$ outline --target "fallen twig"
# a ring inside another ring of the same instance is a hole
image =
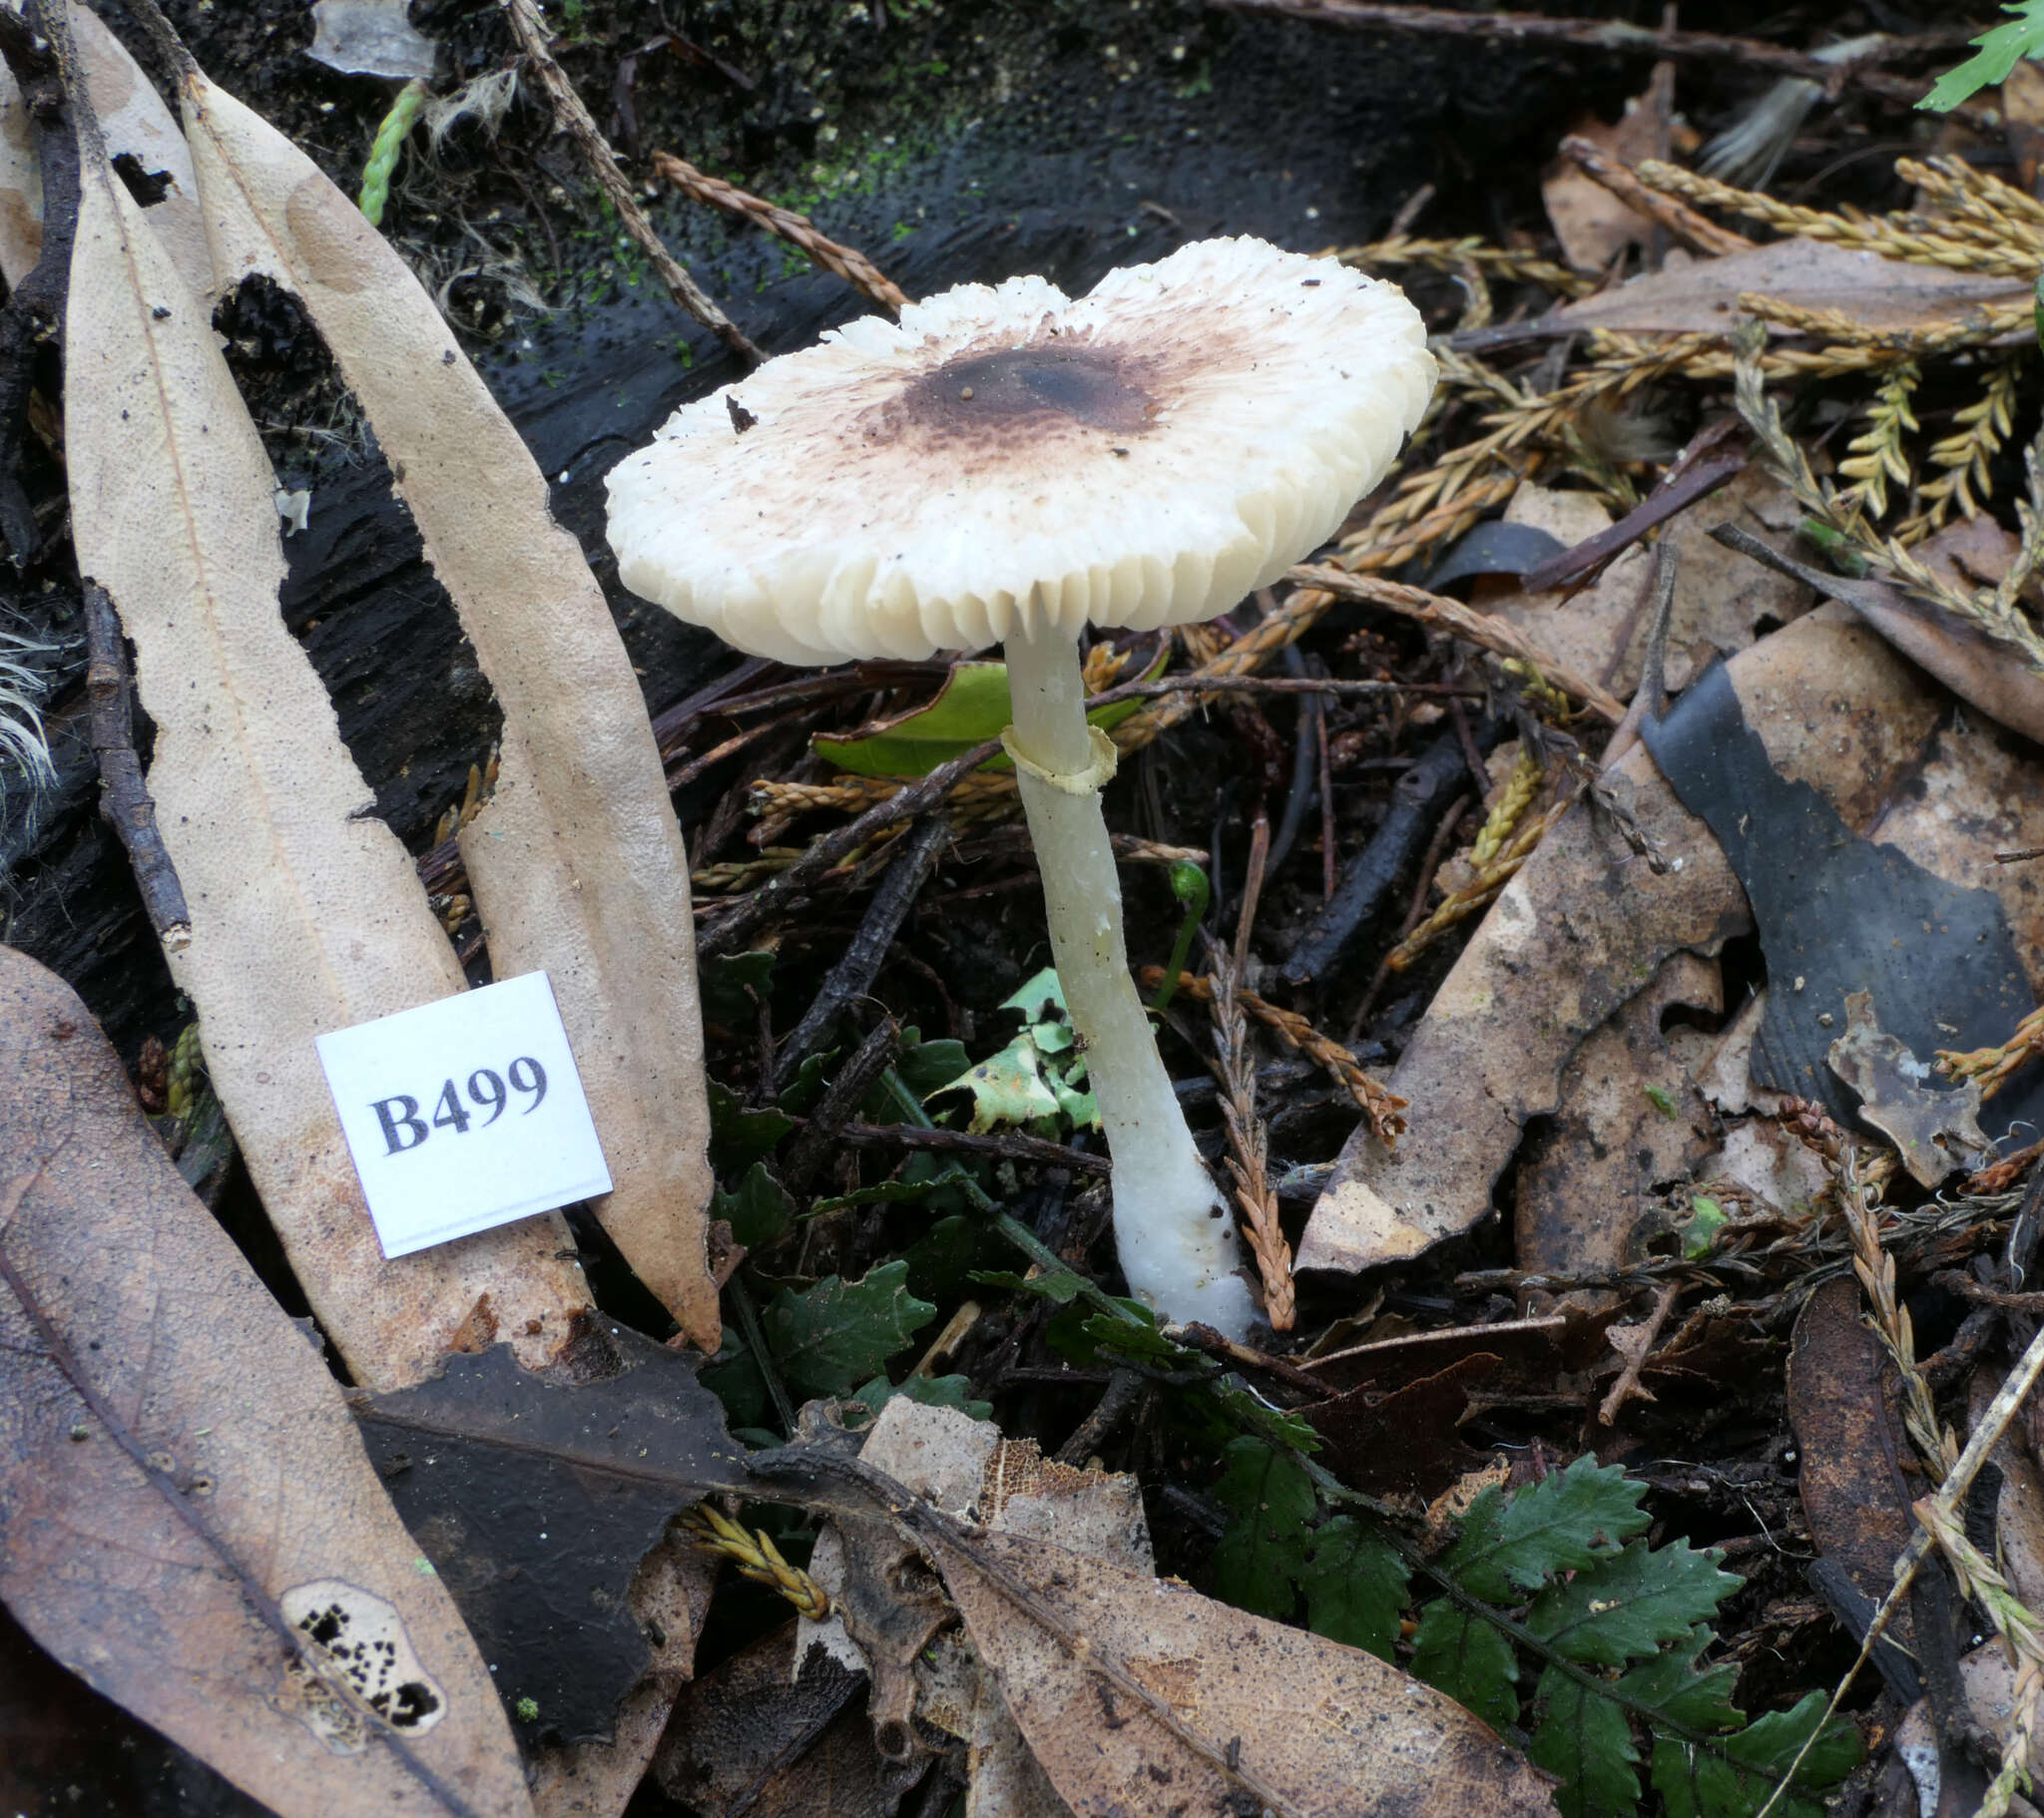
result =
[[[1635,212],[1667,228],[1678,240],[1709,257],[1752,248],[1755,242],[1743,235],[1723,227],[1674,199],[1648,188],[1623,161],[1611,158],[1593,142],[1576,134],[1562,139],[1560,152],[1594,181]]]
[[[39,35],[44,9],[39,0],[23,15],[0,7],[0,49],[38,131],[43,214],[40,258],[0,307],[0,535],[16,568],[25,568],[40,546],[41,532],[20,479],[22,443],[37,366],[36,348],[61,340],[79,201],[79,154],[56,58]]]
[[[942,814],[934,814],[905,839],[882,884],[874,894],[856,935],[827,975],[810,1006],[781,1047],[775,1065],[775,1090],[784,1091],[792,1082],[807,1054],[822,1042],[843,1007],[869,989],[890,944],[952,833]]]
[[[733,951],[744,939],[829,869],[880,832],[911,819],[942,802],[952,786],[982,764],[1001,747],[994,738],[937,767],[914,784],[895,790],[850,822],[813,842],[798,860],[731,908],[699,938],[699,951],[707,956]]]
[[[848,1122],[837,1131],[837,1139],[850,1146],[892,1146],[943,1153],[978,1155],[1034,1166],[1056,1166],[1105,1177],[1112,1173],[1109,1158],[1074,1149],[1046,1139],[1019,1134],[980,1134],[908,1125],[877,1126]]]
[[[1547,655],[1510,621],[1474,610],[1457,601],[1370,575],[1355,574],[1333,567],[1301,565],[1289,571],[1289,578],[1300,586],[1383,607],[1439,629],[1500,656],[1524,662],[1544,680],[1585,704],[1614,726],[1624,718],[1624,706],[1609,690]]]
[[[782,1182],[790,1193],[802,1194],[839,1136],[841,1128],[893,1063],[899,1048],[900,1031],[891,1018],[882,1017],[853,1054],[844,1062],[786,1151],[781,1168]]]
[[[1962,36],[1946,33],[1889,39],[1860,58],[1835,63],[1748,38],[1662,27],[1657,30],[1617,20],[1578,19],[1512,12],[1461,12],[1417,6],[1366,3],[1362,0],[1208,0],[1219,10],[1279,15],[1352,29],[1425,33],[1501,42],[1565,44],[1592,51],[1737,65],[1814,81],[1834,95],[1848,84],[1914,108],[1925,88],[1919,80],[1889,75],[1870,65],[1934,53],[1966,41]]]
[[[190,913],[175,866],[163,843],[134,742],[132,684],[117,614],[107,590],[89,579],[84,583],[84,605],[89,655],[86,682],[93,747],[101,775],[101,810],[126,849],[151,926],[168,952],[181,952],[191,941]]]
[[[651,159],[655,174],[694,200],[749,219],[770,233],[797,247],[819,266],[848,283],[896,317],[908,304],[909,298],[862,253],[825,236],[803,215],[776,206],[710,175],[670,153],[654,151]]]
[[[608,142],[549,48],[550,33],[541,19],[536,0],[502,0],[521,49],[550,98],[558,127],[574,140],[599,187],[615,209],[627,232],[642,249],[676,302],[712,331],[748,365],[757,365],[765,356],[671,254],[647,219]]]

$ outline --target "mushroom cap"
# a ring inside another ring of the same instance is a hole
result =
[[[1323,542],[1387,469],[1426,405],[1435,374],[1420,315],[1393,284],[1243,236],[1190,243],[1155,264],[1117,268],[1076,302],[1038,276],[956,288],[905,309],[899,323],[864,317],[683,409],[609,475],[609,536],[625,586],[744,651],[800,666],[978,648],[1050,622],[1075,638],[1084,625],[1147,629],[1214,618]]]

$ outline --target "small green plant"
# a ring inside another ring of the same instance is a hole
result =
[[[2003,84],[2019,60],[2044,58],[2044,0],[2003,0],[2002,10],[2014,16],[1972,40],[1976,54],[1941,77],[1917,106],[1926,111],[1947,112],[1971,99],[1978,91]]]
[[[969,1092],[974,1108],[969,1131],[979,1134],[1003,1126],[1019,1126],[1049,1136],[1058,1134],[1061,1118],[1074,1128],[1097,1127],[1100,1119],[1092,1095],[1084,1089],[1087,1065],[1072,1028],[1056,969],[1050,966],[1030,979],[1000,1007],[1020,1013],[1024,1026],[1002,1050],[940,1086],[930,1096],[956,1091]]]
[[[1512,1495],[1488,1487],[1471,1504],[1452,1543],[1431,1564],[1447,1593],[1418,1601],[1406,1659],[1397,1661],[1420,1556],[1345,1514],[1321,1521],[1314,1478],[1305,1462],[1251,1435],[1229,1444],[1215,1494],[1234,1514],[1212,1562],[1215,1594],[1262,1615],[1294,1620],[1302,1603],[1311,1630],[1391,1659],[1522,1742],[1532,1760],[1561,1779],[1556,1801],[1565,1818],[1623,1818],[1642,1809],[1641,1765],[1664,1811],[1679,1818],[1753,1818],[1821,1716],[1822,1694],[1750,1720],[1732,1704],[1733,1669],[1702,1663],[1716,1636],[1709,1624],[1739,1580],[1721,1570],[1716,1556],[1678,1541],[1656,1548],[1640,1538],[1652,1519],[1639,1505],[1645,1486],[1587,1457]],[[1825,1725],[1797,1771],[1795,1794],[1814,1794],[1847,1774],[1860,1756],[1857,1732],[1843,1718]],[[1776,1806],[1788,1818],[1818,1818],[1814,1799],[1790,1795]]]

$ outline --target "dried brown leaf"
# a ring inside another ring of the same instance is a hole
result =
[[[1413,1105],[1410,1129],[1393,1153],[1363,1131],[1351,1138],[1302,1235],[1298,1266],[1355,1270],[1388,1262],[1469,1228],[1490,1211],[1492,1186],[1517,1149],[1525,1121],[1558,1108],[1562,1070],[1588,1034],[1647,985],[1670,954],[1683,950],[1707,954],[1750,925],[1746,898],[1715,839],[1678,801],[1646,751],[1637,747],[1608,772],[1671,867],[1657,874],[1604,817],[1578,808],[1559,824],[1497,901],[1431,1004],[1387,1085]],[[1780,773],[1824,791],[1848,827],[1868,829],[1924,755],[1939,712],[1937,700],[1876,636],[1831,606],[1809,615],[1731,660],[1727,673]]]
[[[1178,1810],[1206,1817],[1240,1810],[1245,1792],[1281,1818],[1347,1818],[1359,1811],[1395,1809],[1414,1818],[1430,1814],[1548,1812],[1550,1782],[1463,1708],[1369,1654],[1219,1603],[1179,1584],[1129,1572],[1032,1538],[987,1532],[966,1543],[943,1530],[924,1537],[981,1658],[990,1666],[1039,1764],[1077,1814],[1100,1815]]]
[[[70,20],[88,92],[111,158],[133,157],[142,176],[167,181],[163,197],[146,215],[196,295],[208,298],[213,292],[211,259],[198,210],[190,154],[170,110],[126,49],[94,13],[74,5]],[[25,277],[41,255],[42,190],[37,141],[26,105],[12,73],[0,65],[0,275],[11,290]]]
[[[2028,295],[2023,281],[1883,259],[1874,253],[1802,238],[1788,238],[1716,258],[1687,261],[1561,308],[1550,319],[1560,326],[1646,332],[1729,331],[1741,316],[1738,299],[1742,293],[1758,293],[1809,310],[1840,309],[1862,328],[1900,331],[1929,322],[1961,318],[1984,304],[2007,304]]]
[[[1718,1012],[1723,1002],[1717,962],[1681,951],[1662,962],[1651,981],[1584,1042],[1564,1069],[1554,1121],[1523,1151],[1517,1172],[1515,1228],[1520,1267],[1563,1275],[1592,1274],[1623,1266],[1635,1227],[1655,1204],[1658,1183],[1681,1178],[1706,1147],[1696,1133],[1711,1123],[1672,1030],[1664,1032],[1664,1019],[1683,1006]]]
[[[1860,1290],[1851,1279],[1836,1279],[1815,1290],[1796,1319],[1787,1377],[1788,1411],[1799,1451],[1799,1490],[1812,1542],[1822,1558],[1835,1563],[1870,1603],[1878,1603],[1892,1586],[1894,1560],[1915,1533],[1908,1506],[1915,1491],[1903,1468],[1914,1457],[1904,1431],[1898,1383],[1878,1337],[1861,1313]],[[1890,1632],[1907,1647],[1912,1616],[1905,1605]]]
[[[399,841],[369,813],[371,795],[340,741],[326,691],[276,609],[283,568],[270,467],[199,303],[121,181],[87,147],[68,314],[65,401],[72,526],[82,573],[108,587],[136,649],[139,695],[159,728],[150,780],[161,829],[192,908],[190,943],[168,955],[176,981],[199,1007],[209,1070],[270,1216],[317,1314],[360,1382],[387,1389],[425,1374],[483,1292],[533,1362],[557,1347],[586,1296],[558,1217],[537,1218],[387,1263],[382,1257],[313,1046],[314,1036],[462,990],[464,979]]]
[[[354,205],[285,139],[195,69],[185,73],[182,98],[217,267],[226,283],[261,270],[301,298],[371,422],[437,577],[447,589],[505,715],[497,790],[459,835],[497,974],[549,973],[617,1189],[594,1208],[630,1264],[702,1349],[716,1350],[721,1334],[717,1292],[707,1265],[708,1126],[687,860],[639,686],[613,620],[576,542],[550,516],[545,478],[413,274]]]
[[[70,989],[22,955],[0,954],[0,1593],[45,1649],[279,1813],[326,1817],[530,1812],[510,1732],[489,1675],[438,1578],[419,1571],[417,1551],[381,1491],[332,1377],[178,1173],[135,1102],[116,1057]],[[336,1647],[388,1639],[405,1665],[383,1678],[365,1653],[350,1661],[309,1643],[327,1609],[340,1610]],[[345,1681],[351,1679],[397,1721],[384,1722]]]
[[[1602,273],[1625,246],[1650,242],[1656,224],[1631,208],[1573,163],[1562,159],[1542,182],[1541,191],[1546,212],[1569,264],[1579,270]],[[1580,119],[1570,131],[1624,165],[1667,156],[1672,84],[1656,80],[1639,96],[1628,99],[1620,122],[1609,126],[1592,114]]]
[[[1893,1139],[1904,1165],[1920,1185],[1935,1190],[1949,1173],[1992,1152],[1992,1145],[1978,1123],[1982,1090],[1974,1080],[1941,1088],[1925,1083],[1933,1079],[1928,1061],[1918,1061],[1898,1038],[1881,1030],[1872,995],[1861,991],[1846,997],[1847,1029],[1829,1049],[1829,1066],[1860,1096],[1859,1120]]]
[[[209,305],[218,294],[198,197],[191,155],[176,119],[141,66],[95,13],[73,0],[70,20],[91,103],[110,159],[132,158],[140,175],[164,184],[164,195],[143,212],[194,295]]]

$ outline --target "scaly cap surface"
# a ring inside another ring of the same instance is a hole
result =
[[[682,410],[610,475],[609,535],[625,586],[749,653],[802,665],[981,648],[1047,618],[1073,637],[1086,625],[1147,629],[1214,618],[1323,542],[1387,469],[1424,409],[1435,376],[1420,315],[1394,285],[1247,237],[1192,242],[1156,264],[1118,268],[1076,302],[1039,277],[959,287],[906,309],[899,324],[865,317]]]

